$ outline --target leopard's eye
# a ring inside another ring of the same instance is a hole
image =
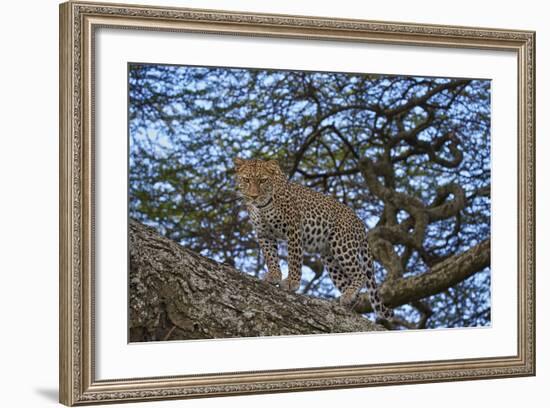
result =
[[[250,180],[249,179],[248,177],[241,177],[241,181],[244,183],[248,184]]]
[[[260,179],[260,183],[263,184],[266,182],[267,182],[268,178],[266,177],[264,177]]]

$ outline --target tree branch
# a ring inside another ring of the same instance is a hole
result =
[[[129,230],[130,268],[129,272],[130,342],[145,341],[199,339],[350,332],[384,330],[379,326],[334,302],[287,292],[239,271],[227,265],[215,262],[183,247],[135,221],[130,219]]]
[[[468,278],[477,272],[490,265],[490,240],[487,239],[476,246],[461,254],[455,255],[448,258],[436,265],[428,272],[412,277],[404,278],[394,281],[387,281],[381,286],[380,291],[385,303],[389,306],[395,307],[413,302],[441,292],[444,290],[457,284]],[[367,296],[363,295],[355,308],[356,312],[364,313],[373,311]]]

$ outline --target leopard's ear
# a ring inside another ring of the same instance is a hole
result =
[[[277,174],[282,175],[284,174],[280,167],[278,162],[275,160],[270,160],[266,162],[266,166],[268,169],[272,174]]]
[[[240,168],[245,164],[246,160],[242,159],[237,157],[236,159],[235,157],[233,161],[236,172],[237,170],[238,172]]]

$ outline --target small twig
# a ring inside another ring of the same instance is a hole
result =
[[[163,340],[163,341],[167,341],[173,332],[176,328],[178,326],[174,325],[173,326],[164,337]]]
[[[421,329],[427,328],[426,327],[426,325],[429,318],[433,315],[433,311],[426,303],[419,301],[415,301],[410,304],[414,307],[422,314],[422,316],[418,323],[416,328]]]
[[[388,327],[384,324],[383,324],[387,329],[392,330],[399,326],[404,327],[408,329],[417,329],[416,325],[413,324],[405,320],[401,319],[397,317],[394,317],[391,322],[387,322],[392,326]]]

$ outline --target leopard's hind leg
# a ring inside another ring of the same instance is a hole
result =
[[[361,250],[362,257],[365,273],[365,283],[366,283],[369,300],[378,318],[381,319],[390,321],[394,318],[393,310],[385,306],[381,298],[376,282],[374,270],[374,260],[368,244],[365,244]]]
[[[322,257],[322,261],[329,274],[330,277],[336,288],[342,293],[346,290],[351,283],[342,269],[336,260],[332,255],[326,255]]]
[[[347,307],[352,308],[356,301],[359,292],[366,284],[360,251],[360,247],[359,242],[353,234],[351,234],[341,229],[330,236],[330,242],[331,264],[327,266],[334,284],[341,291],[340,303]]]

